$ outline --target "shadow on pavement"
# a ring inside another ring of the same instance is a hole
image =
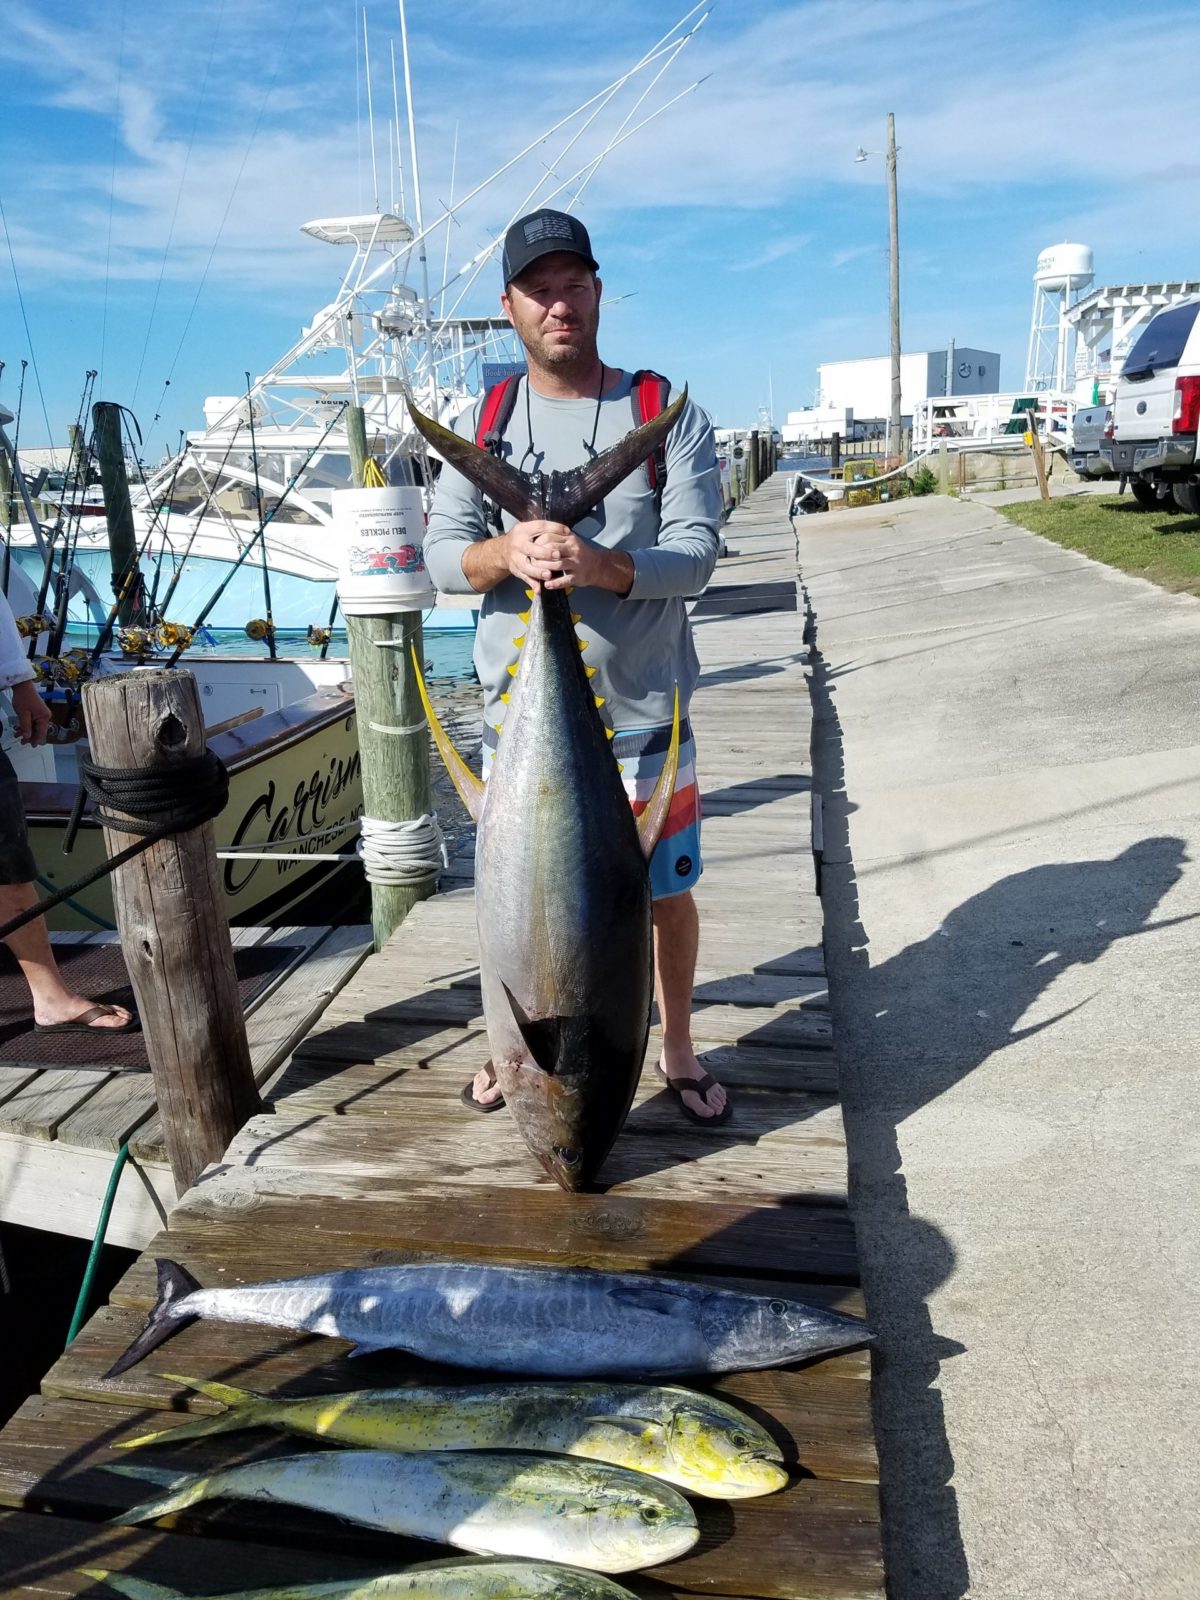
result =
[[[955,1268],[954,1251],[940,1230],[910,1213],[897,1131],[901,1123],[1006,1046],[1060,1022],[1075,1006],[1026,1027],[1020,1023],[1029,1008],[1068,967],[1095,962],[1114,942],[1151,930],[1154,908],[1182,875],[1185,841],[1168,835],[1143,839],[1111,859],[1053,863],[1008,875],[960,904],[932,934],[873,967],[860,911],[848,826],[854,806],[846,791],[842,731],[835,703],[835,674],[814,650],[812,670],[814,785],[823,798],[825,858],[822,879],[830,994],[850,1164],[850,1190],[869,1318],[880,1334],[874,1399],[884,1515],[884,1545],[891,1600],[961,1600],[970,1584],[953,1482],[954,1466],[937,1385],[941,1360],[964,1352],[962,1346],[937,1337],[926,1301]]]

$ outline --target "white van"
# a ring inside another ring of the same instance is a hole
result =
[[[1129,482],[1134,495],[1144,507],[1178,508],[1200,515],[1200,467],[1197,462],[1197,438],[1200,427],[1200,298],[1169,306],[1152,317],[1130,351],[1118,379],[1113,409],[1111,458],[1114,471]]]

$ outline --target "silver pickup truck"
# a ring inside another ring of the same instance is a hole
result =
[[[1113,413],[1111,404],[1077,408],[1073,419],[1068,457],[1072,468],[1080,477],[1089,480],[1106,478],[1115,476],[1110,453],[1111,434],[1110,429]]]

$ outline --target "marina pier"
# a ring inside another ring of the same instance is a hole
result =
[[[413,1380],[433,1370],[396,1353],[347,1364],[344,1344],[253,1327],[194,1323],[162,1355],[110,1380],[102,1376],[142,1324],[154,1292],[154,1258],[175,1259],[201,1283],[223,1286],[315,1271],[431,1259],[530,1263],[650,1272],[863,1313],[826,980],[814,850],[822,840],[813,801],[806,617],[780,473],[746,499],[724,530],[729,551],[692,613],[703,676],[694,703],[706,818],[694,1032],[698,1054],[735,1096],[734,1120],[714,1130],[687,1123],[649,1068],[596,1194],[566,1194],[541,1175],[507,1118],[470,1116],[458,1092],[487,1057],[475,960],[470,847],[455,859],[439,894],[415,907],[380,953],[368,956],[262,1088],[266,1106],[183,1196],[143,1255],[0,1435],[0,1569],[6,1591],[21,1596],[90,1592],[78,1568],[123,1568],[178,1589],[207,1591],[384,1571],[434,1553],[430,1547],[251,1502],[181,1514],[169,1528],[113,1529],[105,1520],[140,1497],[145,1486],[102,1469],[124,1458],[119,1441],[215,1407],[161,1374],[164,1369],[268,1392],[308,1393]],[[730,1375],[712,1385],[769,1428],[792,1473],[786,1489],[759,1500],[699,1503],[700,1542],[684,1557],[626,1581],[639,1594],[871,1600],[883,1594],[870,1356],[859,1349],[788,1369]],[[194,1469],[219,1458],[208,1440],[156,1452],[156,1459]],[[221,1461],[288,1447],[256,1434],[221,1442]]]

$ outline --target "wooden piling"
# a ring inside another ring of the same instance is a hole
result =
[[[346,616],[362,773],[364,812],[369,818],[389,822],[413,821],[432,811],[428,733],[416,683],[411,652],[424,662],[422,618],[420,610],[398,613]],[[437,875],[433,874],[416,884],[371,883],[372,929],[376,951],[381,949],[415,904],[434,893]],[[364,487],[367,448],[363,408],[351,405],[346,412],[348,443],[355,486]]]
[[[206,1165],[220,1158],[244,1123],[262,1109],[253,1077],[211,822],[157,842],[111,874],[117,924],[144,1034],[172,1172],[179,1194],[192,1184]],[[190,671],[160,669],[91,679],[82,692],[93,761],[102,768],[161,770],[204,753],[205,739],[198,687]],[[106,848],[111,856],[132,843],[129,834],[105,829]]]
[[[757,430],[752,430],[749,435],[745,458],[747,470],[747,493],[755,492],[759,484],[759,436]]]
[[[137,549],[127,471],[121,441],[121,408],[115,403],[100,401],[92,406],[94,435],[103,493],[114,595],[123,595],[118,609],[117,622],[122,626],[128,626],[139,614],[141,605],[140,584],[127,581],[138,565]]]

